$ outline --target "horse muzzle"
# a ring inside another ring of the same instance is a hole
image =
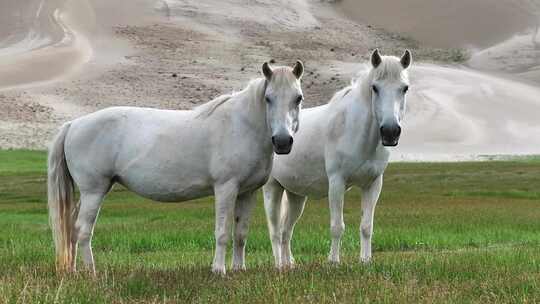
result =
[[[293,137],[289,135],[275,135],[277,136],[272,136],[272,143],[274,148],[274,152],[277,154],[289,154],[292,149],[293,143]]]
[[[394,147],[398,145],[401,133],[401,128],[400,126],[396,124],[397,125],[387,126],[383,126],[380,128],[380,132],[382,144],[383,146]]]

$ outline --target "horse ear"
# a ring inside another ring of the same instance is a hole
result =
[[[371,61],[373,68],[377,68],[382,62],[382,59],[378,49],[375,49],[372,54],[371,57]]]
[[[273,73],[273,71],[268,62],[265,62],[262,66],[262,70],[263,74],[268,81],[270,81],[272,77]]]
[[[300,79],[302,76],[304,71],[304,67],[303,63],[299,60],[297,60],[295,65],[293,69],[293,74],[297,77],[295,78]]]
[[[402,57],[400,61],[403,68],[406,69],[411,65],[412,60],[412,56],[410,51],[408,50],[406,50]]]

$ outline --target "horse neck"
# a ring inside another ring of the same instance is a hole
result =
[[[352,98],[347,98],[346,110],[351,116],[351,130],[366,130],[363,132],[348,132],[349,142],[353,143],[354,149],[363,155],[369,155],[375,152],[381,140],[380,137],[379,127],[372,108],[371,95],[371,81],[368,76],[361,81],[351,90]]]

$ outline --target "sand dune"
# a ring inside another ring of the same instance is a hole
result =
[[[537,41],[533,41],[533,33],[520,34],[500,43],[485,49],[473,53],[471,58],[468,63],[470,67],[488,72],[503,73],[512,77],[529,81],[540,84],[540,45]]]
[[[135,25],[150,22],[153,16],[152,1],[138,0],[118,0],[114,1],[100,0],[30,0],[26,2],[15,0],[7,0],[0,3],[0,68],[0,89],[8,89],[19,86],[27,86],[62,78],[79,69],[86,63],[103,53],[113,53],[118,52],[113,48],[118,48],[125,53],[125,47],[114,38],[113,26],[127,24]]]
[[[537,116],[540,111],[540,88],[466,69],[460,69],[421,64],[415,67],[411,73],[414,86],[409,101],[409,107],[404,127],[404,135],[395,157],[409,159],[440,159],[448,158],[449,154],[459,157],[483,154],[540,154],[540,121]]]
[[[62,1],[46,1],[42,0],[34,2],[35,14],[22,14],[29,12],[21,10],[27,6],[21,7],[9,2],[3,3],[0,11],[13,18],[4,19],[3,24],[19,24],[10,30],[8,34],[4,32],[4,37],[0,51],[0,88],[4,89],[22,85],[27,85],[38,82],[49,81],[62,76],[85,63],[91,58],[92,50],[86,37],[77,31],[73,21],[70,17],[69,7],[64,6]],[[13,9],[11,14],[7,14],[9,8]],[[14,18],[19,18],[17,22]]]
[[[538,18],[536,0],[452,0],[409,0],[405,1],[383,0],[341,0],[340,4],[343,12],[349,17],[362,23],[367,23],[382,27],[389,30],[404,33],[417,39],[423,43],[441,47],[455,47],[472,46],[481,48],[490,46],[512,36],[516,33],[532,26]]]

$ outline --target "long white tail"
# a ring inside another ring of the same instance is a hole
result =
[[[73,201],[74,193],[74,184],[66,162],[64,147],[66,136],[70,127],[70,123],[66,123],[62,127],[55,139],[49,151],[48,160],[48,203],[50,223],[52,229],[53,237],[56,249],[56,263],[58,271],[71,271],[74,259],[72,237],[76,209]]]

